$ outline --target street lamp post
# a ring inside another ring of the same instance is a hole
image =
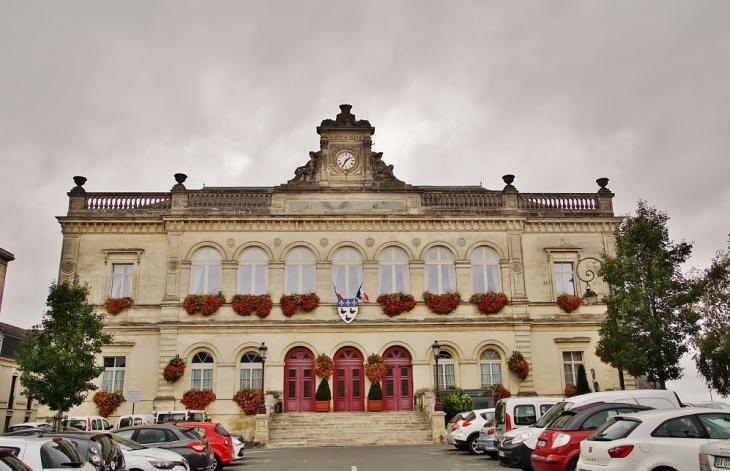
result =
[[[441,411],[443,410],[440,397],[439,384],[439,377],[438,360],[440,355],[441,347],[437,340],[431,346],[433,351],[435,362],[435,374],[436,378],[435,385],[435,390],[434,392],[435,398],[434,411]]]
[[[259,353],[261,358],[262,364],[262,371],[261,386],[262,398],[259,407],[258,414],[266,414],[266,404],[265,387],[265,365],[267,354],[268,348],[263,341],[259,348]]]

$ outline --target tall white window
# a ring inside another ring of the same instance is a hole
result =
[[[199,295],[208,294],[218,294],[221,289],[221,257],[217,250],[207,247],[197,251],[193,257],[192,262],[191,294]]]
[[[286,294],[307,293],[311,293],[316,291],[316,275],[315,277],[316,262],[314,254],[308,249],[300,247],[292,250],[288,255],[286,259],[285,270],[286,286],[285,288]]]
[[[493,384],[502,384],[502,364],[500,354],[492,349],[486,349],[480,356],[481,387],[487,387]]]
[[[499,263],[499,259],[495,251],[486,247],[479,247],[472,253],[471,262],[472,284],[472,293],[501,292],[501,285]]]
[[[575,291],[573,273],[573,264],[569,262],[555,262],[554,267],[555,285],[556,295],[559,296],[563,294],[569,294],[574,295]]]
[[[192,360],[191,371],[191,389],[198,390],[213,390],[213,367],[214,361],[212,356],[205,352],[197,352]]]
[[[113,264],[112,273],[112,280],[110,297],[115,298],[132,297],[133,264]]]
[[[106,392],[113,393],[111,392],[123,393],[126,359],[124,356],[113,356],[109,357],[104,357],[103,360],[105,369],[102,374],[102,390]]]
[[[250,294],[259,295],[268,293],[268,270],[269,260],[264,250],[255,247],[244,250],[239,260],[238,279],[238,294]]]
[[[577,376],[578,366],[583,363],[583,356],[582,352],[563,352],[563,362],[564,368],[565,382],[566,386],[575,386],[577,382]]]
[[[379,266],[380,294],[387,294],[401,292],[406,293],[410,293],[409,272],[409,262],[406,253],[400,248],[391,247],[385,249],[381,254],[379,258]]]
[[[351,248],[341,248],[334,254],[332,265],[332,281],[339,294],[346,298],[354,298],[362,283],[362,259],[359,253],[355,250]]]
[[[251,351],[243,354],[240,361],[240,378],[239,389],[261,389],[262,385],[262,359],[258,353]]]
[[[434,362],[434,387],[437,383],[439,390],[449,389],[447,388],[450,386],[456,385],[455,372],[455,366],[453,356],[449,351],[441,350],[438,359],[438,370],[436,370],[436,366]],[[438,376],[438,384],[436,379]]]
[[[456,292],[455,281],[455,275],[454,260],[452,254],[444,248],[440,247],[436,247],[429,250],[426,255],[425,265],[426,271],[426,290],[435,294],[442,294],[448,292]]]

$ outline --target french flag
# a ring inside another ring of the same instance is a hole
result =
[[[342,300],[343,298],[341,294],[337,291],[336,287],[333,282],[333,288],[338,299],[338,300]]]
[[[356,298],[363,300],[363,299],[367,302],[369,302],[369,296],[363,291],[362,286],[361,284],[356,295]]]

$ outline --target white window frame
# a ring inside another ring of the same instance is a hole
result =
[[[310,249],[303,247],[295,247],[287,256],[285,263],[285,294],[289,295],[298,293],[304,294],[316,291],[316,256]],[[293,275],[296,279],[296,287],[292,281]]]
[[[269,258],[265,251],[259,247],[251,247],[244,250],[239,258],[238,277],[238,294],[247,294],[260,295],[268,293],[269,271]],[[245,272],[250,269],[250,276],[249,283],[245,285]]]
[[[553,269],[556,297],[565,294],[576,295],[575,280],[575,264],[571,261],[553,261]]]
[[[471,257],[471,267],[472,289],[472,293],[480,293],[493,292],[497,293],[502,292],[501,281],[500,259],[496,251],[486,246],[480,246],[473,251]],[[478,278],[474,275],[477,273],[481,274],[481,283],[478,283]],[[490,276],[494,279],[494,283],[490,283]]]
[[[410,293],[409,264],[408,256],[403,249],[396,247],[388,247],[382,251],[379,257],[379,278],[380,294],[388,294],[400,292],[406,293]],[[386,278],[389,278],[390,286],[386,286]]]
[[[262,372],[263,362],[258,352],[253,351],[249,351],[243,353],[240,359],[239,380],[239,389],[262,389]]]
[[[359,252],[350,247],[344,247],[337,250],[334,254],[332,262],[332,282],[338,293],[345,298],[354,298],[362,284],[363,277],[362,270],[362,258]],[[334,300],[336,303],[337,298],[334,294]]]
[[[215,248],[209,247],[203,247],[196,251],[192,258],[191,265],[190,294],[201,295],[217,294],[221,292],[222,274],[222,258],[219,252]],[[217,272],[217,283],[212,274]],[[195,286],[201,283],[202,281],[202,286]]]
[[[117,298],[132,297],[134,277],[134,263],[112,263],[111,289],[110,298]]]
[[[578,367],[580,364],[584,364],[584,356],[582,351],[563,351],[562,356],[563,374],[566,387],[567,386],[576,386],[577,382]],[[569,355],[569,359],[565,357]]]
[[[434,294],[443,294],[447,292],[456,292],[455,266],[453,254],[444,247],[433,247],[426,252],[425,263],[425,272],[426,290]],[[448,273],[447,280],[444,280],[444,273]],[[452,286],[444,286],[449,280]],[[431,258],[431,254],[435,254],[435,257]]]
[[[503,384],[502,367],[502,356],[493,348],[487,348],[481,353],[479,362],[480,368],[481,387],[488,387],[494,384]]]
[[[438,373],[436,370],[436,365],[434,360],[433,369],[433,374],[434,388],[436,385],[436,375],[438,375],[438,384],[439,390],[446,390],[450,386],[456,386],[455,362],[453,354],[450,351],[442,349],[438,357]]]
[[[191,361],[191,376],[190,389],[197,390],[213,390],[213,379],[215,363],[214,357],[207,352],[203,351],[195,353]]]
[[[105,355],[103,358],[105,368],[102,374],[102,381],[101,390],[105,391],[109,393],[116,392],[123,394],[124,390],[124,385],[126,365],[127,358],[123,355]],[[119,359],[122,359],[120,364]]]

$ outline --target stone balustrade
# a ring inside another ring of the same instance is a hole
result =
[[[171,193],[86,193],[84,196],[84,202],[83,209],[90,210],[165,210],[171,208]]]

